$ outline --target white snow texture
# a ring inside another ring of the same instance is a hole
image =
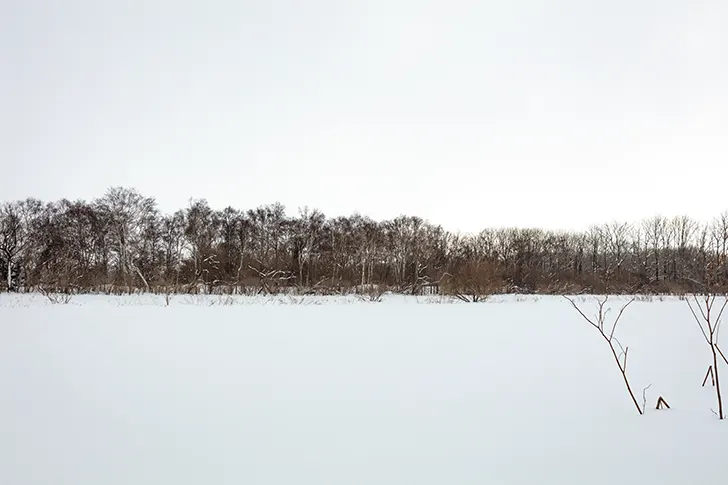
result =
[[[482,304],[449,303],[447,299],[389,296],[380,304],[354,298],[264,298],[174,297],[167,307],[162,296],[76,296],[66,305],[52,305],[40,295],[0,295],[0,484],[7,485],[362,484],[640,484],[716,484],[728,481],[728,423],[717,420],[714,388],[700,385],[712,358],[686,303],[673,297],[633,303],[625,312],[616,334],[629,349],[628,375],[641,403],[642,389],[649,385],[646,415],[638,416],[605,341],[562,297],[496,297]],[[654,410],[658,396],[664,396],[672,409]],[[581,306],[592,315],[596,305],[583,296]],[[612,306],[624,303],[624,297],[612,297]]]

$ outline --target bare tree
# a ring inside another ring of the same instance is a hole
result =
[[[324,231],[325,217],[323,213],[317,210],[310,211],[307,206],[299,210],[299,218],[294,225],[293,229],[295,233],[293,245],[294,255],[298,268],[298,284],[302,286],[310,286],[312,274],[312,266],[315,262],[316,257],[321,244],[321,237]],[[305,269],[305,279],[304,276],[304,267]]]
[[[659,283],[660,279],[664,276],[661,271],[662,267],[662,254],[664,250],[666,237],[666,232],[668,225],[668,220],[661,216],[655,216],[644,221],[642,224],[646,247],[650,254],[651,270],[652,275],[651,279],[655,284]]]
[[[473,289],[473,278],[487,267],[493,284],[489,291],[568,293],[690,292],[700,290],[709,277],[705,268],[710,264],[719,265],[728,255],[728,211],[704,226],[684,216],[670,219],[655,217],[634,225],[618,222],[593,226],[588,231],[568,233],[518,228],[487,229],[471,236],[448,232],[418,217],[404,215],[382,223],[357,214],[328,220],[317,210],[305,210],[293,219],[278,202],[247,211],[230,208],[214,210],[203,200],[193,201],[187,208],[170,215],[159,215],[155,201],[131,189],[116,187],[91,203],[64,200],[45,204],[34,200],[0,203],[0,277],[4,286],[12,290],[37,287],[116,291],[149,290],[160,286],[189,289],[203,283],[208,290],[258,284],[261,272],[287,275],[275,285],[297,285],[305,291],[337,291],[375,285],[415,294],[426,291],[452,290],[454,284]],[[714,275],[715,282],[728,291],[728,267]]]
[[[693,240],[698,228],[698,224],[688,216],[680,216],[674,218],[671,223],[676,247],[673,253],[673,277],[677,282],[685,278],[689,269],[689,253]]]
[[[218,222],[212,210],[205,199],[192,201],[185,213],[185,237],[189,248],[194,270],[194,274],[188,283],[188,290],[200,282],[207,286],[209,292],[212,284],[216,281],[219,268],[219,263],[217,259],[217,245],[219,241]]]
[[[185,218],[183,211],[178,211],[171,216],[166,216],[161,219],[162,231],[161,237],[163,250],[163,259],[162,278],[164,282],[165,292],[169,290],[169,287],[178,288],[180,281],[180,274],[182,269],[184,245]]]
[[[107,191],[104,197],[96,201],[96,206],[108,223],[109,229],[110,244],[116,257],[117,267],[124,284],[130,291],[133,287],[133,276],[136,275],[141,281],[145,289],[149,292],[150,286],[138,264],[140,254],[144,241],[144,229],[150,224],[156,224],[156,201],[152,198],[144,197],[135,190],[118,187],[113,187]]]
[[[20,259],[23,253],[31,242],[31,233],[30,228],[33,216],[40,210],[41,202],[34,199],[28,199],[24,201],[4,203],[0,207],[0,257],[5,266],[5,282],[9,291],[14,289],[19,285],[14,285],[13,276],[15,270],[19,270]]]
[[[610,308],[605,309],[605,305],[609,299],[609,295],[601,298],[595,296],[594,299],[596,301],[598,310],[596,315],[592,318],[586,315],[582,309],[577,304],[575,300],[567,296],[563,296],[584,319],[597,330],[609,347],[612,355],[619,370],[631,399],[635,407],[641,416],[645,411],[638,403],[627,376],[627,360],[629,347],[625,347],[616,339],[615,334],[617,326],[625,310],[635,299],[633,297],[625,304],[620,308],[619,312],[611,325],[607,324],[606,318]]]
[[[714,250],[714,256],[716,263],[720,265],[722,270],[718,272],[713,276],[717,283],[725,285],[728,284],[728,264],[723,264],[728,257],[728,211],[725,211],[712,222],[710,229],[711,237],[713,241],[712,245]]]
[[[477,303],[485,300],[492,294],[497,292],[502,283],[494,267],[493,263],[485,260],[467,260],[457,267],[453,275],[446,275],[443,285],[443,293],[452,295],[464,302],[470,302]]]
[[[710,349],[712,358],[712,364],[708,371],[708,375],[712,373],[718,407],[718,416],[721,421],[725,417],[723,409],[718,356],[725,357],[720,350],[718,344],[718,339],[723,313],[728,303],[728,295],[722,294],[719,300],[718,295],[710,290],[710,286],[706,286],[705,293],[700,296],[693,294],[686,300],[691,312],[701,331],[704,338]],[[718,305],[716,306],[716,299],[718,299]]]
[[[614,222],[603,227],[603,232],[607,245],[605,252],[603,267],[607,269],[605,273],[606,286],[615,285],[621,285],[623,278],[624,265],[628,254],[628,246],[630,227],[628,223],[622,223]]]
[[[374,221],[365,217],[358,216],[353,219],[352,236],[351,234],[354,254],[353,260],[355,266],[360,266],[361,270],[360,286],[371,285],[374,280],[374,274],[375,264],[377,256],[380,252],[385,237],[379,225]]]

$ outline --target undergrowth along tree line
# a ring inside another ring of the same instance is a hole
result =
[[[617,222],[594,226],[583,233],[513,228],[486,229],[474,235],[455,234],[413,215],[378,222],[362,215],[328,218],[318,210],[301,209],[292,217],[279,202],[248,210],[212,209],[204,199],[191,201],[187,207],[172,214],[161,214],[154,199],[129,188],[113,187],[97,200],[44,202],[31,199],[0,204],[0,289],[14,291],[101,292],[271,293],[289,291],[324,293],[362,292],[374,288],[414,294],[443,293],[474,301],[492,293],[672,293],[701,292],[709,278],[711,287],[724,293],[728,288],[728,210],[707,223],[700,223],[687,216],[669,218],[656,216],[634,224]]]

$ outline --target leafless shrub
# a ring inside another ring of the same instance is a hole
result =
[[[623,347],[621,343],[615,338],[615,332],[618,324],[624,312],[629,305],[635,301],[634,297],[621,307],[618,314],[611,326],[606,323],[606,318],[610,308],[605,309],[605,305],[609,299],[609,295],[601,298],[595,296],[594,299],[596,301],[598,310],[596,315],[592,318],[586,315],[573,298],[564,296],[581,316],[598,331],[601,336],[608,345],[624,381],[626,388],[635,407],[640,415],[644,414],[644,407],[640,406],[631,387],[627,374],[627,360],[629,347]]]
[[[57,292],[51,292],[41,287],[39,289],[40,293],[44,296],[49,300],[51,304],[68,304],[71,300],[73,296],[70,292],[65,292],[61,293]]]
[[[292,305],[307,305],[314,304],[318,301],[320,305],[320,301],[308,298],[306,295],[302,296],[288,295],[287,299],[281,299],[281,303],[286,303]]]
[[[427,296],[418,296],[416,301],[419,303],[428,304],[451,304],[456,301],[456,297],[445,295],[429,295]]]
[[[309,304],[311,300],[308,295],[300,295],[294,292],[292,293],[287,293],[278,295],[278,301],[283,304],[294,305],[305,305]]]
[[[716,301],[717,295],[710,292],[700,296],[693,294],[686,301],[691,312],[700,329],[705,340],[710,349],[712,357],[712,364],[710,366],[703,382],[703,386],[705,385],[709,376],[710,376],[716,391],[716,397],[718,404],[718,410],[717,414],[721,421],[725,417],[723,407],[719,369],[719,356],[728,363],[724,355],[720,350],[718,346],[718,340],[722,316],[725,309],[728,304],[728,298],[724,295],[720,296],[723,300],[722,304],[715,305]]]
[[[157,289],[162,293],[164,300],[165,306],[169,307],[173,297],[177,292],[177,290],[174,286],[168,285],[163,286]]]
[[[228,294],[223,294],[225,295],[219,295],[217,299],[211,302],[211,306],[215,305],[222,306],[231,306],[237,303],[233,296]]]
[[[246,285],[240,286],[237,290],[238,294],[245,296],[255,296],[263,293],[263,289],[259,286]]]
[[[453,296],[462,301],[468,303],[477,303],[487,300],[489,296],[498,291],[502,285],[502,281],[497,275],[492,264],[486,261],[468,261],[453,274],[449,274],[445,275],[443,284],[441,285],[443,294]]]
[[[259,278],[260,286],[259,294],[275,294],[279,293],[283,285],[287,284],[295,280],[295,276],[287,271],[272,269],[258,269],[249,264],[249,268],[257,274]]]
[[[358,298],[362,301],[373,302],[383,302],[383,297],[387,290],[385,286],[381,285],[365,285],[356,289]]]
[[[490,295],[483,295],[476,293],[472,293],[468,294],[466,293],[456,293],[454,296],[459,300],[466,303],[478,303],[487,300]]]
[[[236,302],[233,297],[229,295],[218,295],[216,299],[212,299],[212,297],[207,295],[192,293],[194,294],[187,295],[183,301],[185,305],[202,306],[228,306],[232,305]]]
[[[647,403],[647,399],[646,392],[650,387],[651,389],[652,384],[650,384],[644,388],[642,394],[643,400],[642,405],[642,409],[645,410],[646,410]]]

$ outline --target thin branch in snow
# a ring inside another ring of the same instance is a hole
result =
[[[642,409],[645,410],[646,410],[646,404],[647,402],[646,391],[653,386],[651,382],[647,387],[643,388],[642,394],[643,398],[643,402]]]

